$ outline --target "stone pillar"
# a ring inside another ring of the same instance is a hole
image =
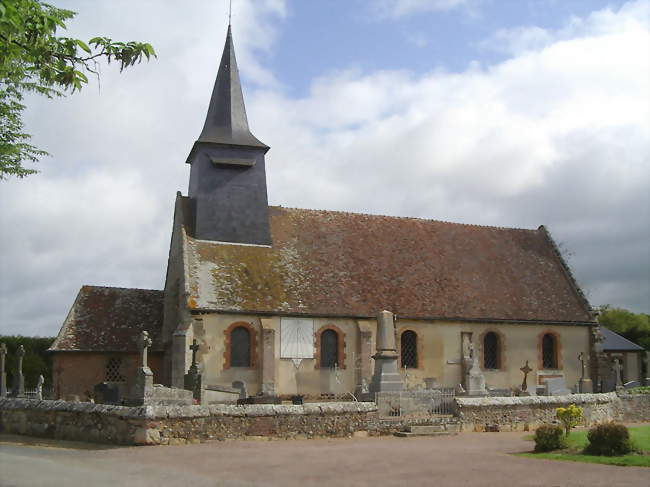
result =
[[[377,340],[376,347],[377,353],[372,357],[375,361],[375,367],[372,381],[370,391],[374,393],[388,391],[402,391],[404,388],[401,376],[397,369],[397,356],[394,317],[393,313],[386,311],[382,311],[378,314],[377,321]]]
[[[5,343],[0,343],[0,398],[3,398],[7,396],[6,377],[5,365],[5,361],[7,353],[7,348]]]
[[[262,360],[262,370],[261,391],[264,396],[276,396],[275,361],[276,357],[275,348],[275,330],[271,328],[267,328],[263,326],[262,329],[262,340],[261,338],[262,348],[261,358]]]
[[[12,395],[15,397],[24,397],[24,378],[22,369],[23,363],[23,358],[25,354],[25,350],[23,345],[21,344],[18,348],[16,353],[17,357],[17,362],[16,375],[14,379],[13,390]]]
[[[36,395],[38,400],[43,400],[43,391],[44,379],[43,375],[39,375],[37,385],[37,391]]]
[[[171,372],[171,386],[180,389],[184,388],[184,378],[185,374],[188,369],[186,349],[188,345],[188,330],[185,329],[175,331],[172,338],[171,357],[172,361]]]

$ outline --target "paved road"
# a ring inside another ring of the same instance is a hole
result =
[[[622,467],[530,459],[514,456],[509,453],[531,450],[532,442],[524,440],[522,433],[464,433],[457,436],[426,438],[396,438],[392,437],[312,440],[230,441],[181,446],[102,448],[62,442],[52,442],[49,446],[19,443],[20,437],[0,436],[0,487],[77,486],[143,487],[154,486],[212,487],[335,486],[409,487],[426,486],[535,486],[542,487],[567,486],[650,486],[650,468]]]

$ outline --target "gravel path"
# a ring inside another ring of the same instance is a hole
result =
[[[0,487],[45,486],[99,486],[124,487],[157,486],[209,487],[338,486],[406,487],[429,486],[537,486],[541,487],[568,486],[650,486],[650,468],[622,467],[531,459],[514,456],[509,453],[532,450],[532,442],[523,439],[526,435],[522,433],[463,433],[449,437],[321,439],[317,440],[229,441],[180,446],[106,448],[63,442],[52,442],[48,445],[37,444],[38,439],[27,445],[24,438],[0,435]]]

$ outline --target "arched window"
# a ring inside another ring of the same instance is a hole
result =
[[[483,365],[484,369],[500,369],[500,349],[499,336],[494,332],[489,332],[484,335],[483,342]]]
[[[327,329],[321,333],[320,339],[321,343],[320,350],[320,368],[332,368],[339,365],[338,355],[339,345],[339,339],[338,334],[335,330]]]
[[[105,376],[105,382],[122,382],[125,380],[122,371],[122,357],[110,357],[106,363]]]
[[[401,364],[402,368],[418,368],[417,339],[417,335],[414,331],[408,330],[402,333],[400,341],[401,343]]]
[[[237,326],[231,331],[230,342],[231,351],[230,354],[230,363],[231,367],[251,367],[251,339],[250,332],[245,326]]]
[[[546,333],[542,339],[542,363],[544,369],[554,369],[558,368],[557,353],[557,341],[555,336],[550,333]]]

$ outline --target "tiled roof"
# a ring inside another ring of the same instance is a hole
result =
[[[52,351],[91,351],[134,352],[138,350],[137,341],[141,331],[148,331],[153,341],[152,350],[162,350],[161,341],[161,334],[163,318],[163,291],[152,290],[89,286],[82,286],[58,336],[50,349]]]
[[[187,304],[194,309],[336,316],[373,317],[379,310],[388,309],[403,317],[588,322],[592,320],[587,304],[574,282],[544,228],[530,230],[477,226],[411,218],[403,218],[338,212],[269,207],[273,247],[228,244],[195,240],[186,235],[185,246],[186,277],[190,296]],[[189,215],[187,199],[183,197],[185,222]]]
[[[643,351],[644,348],[605,327],[601,326],[601,331],[604,337],[603,347],[605,351]]]

